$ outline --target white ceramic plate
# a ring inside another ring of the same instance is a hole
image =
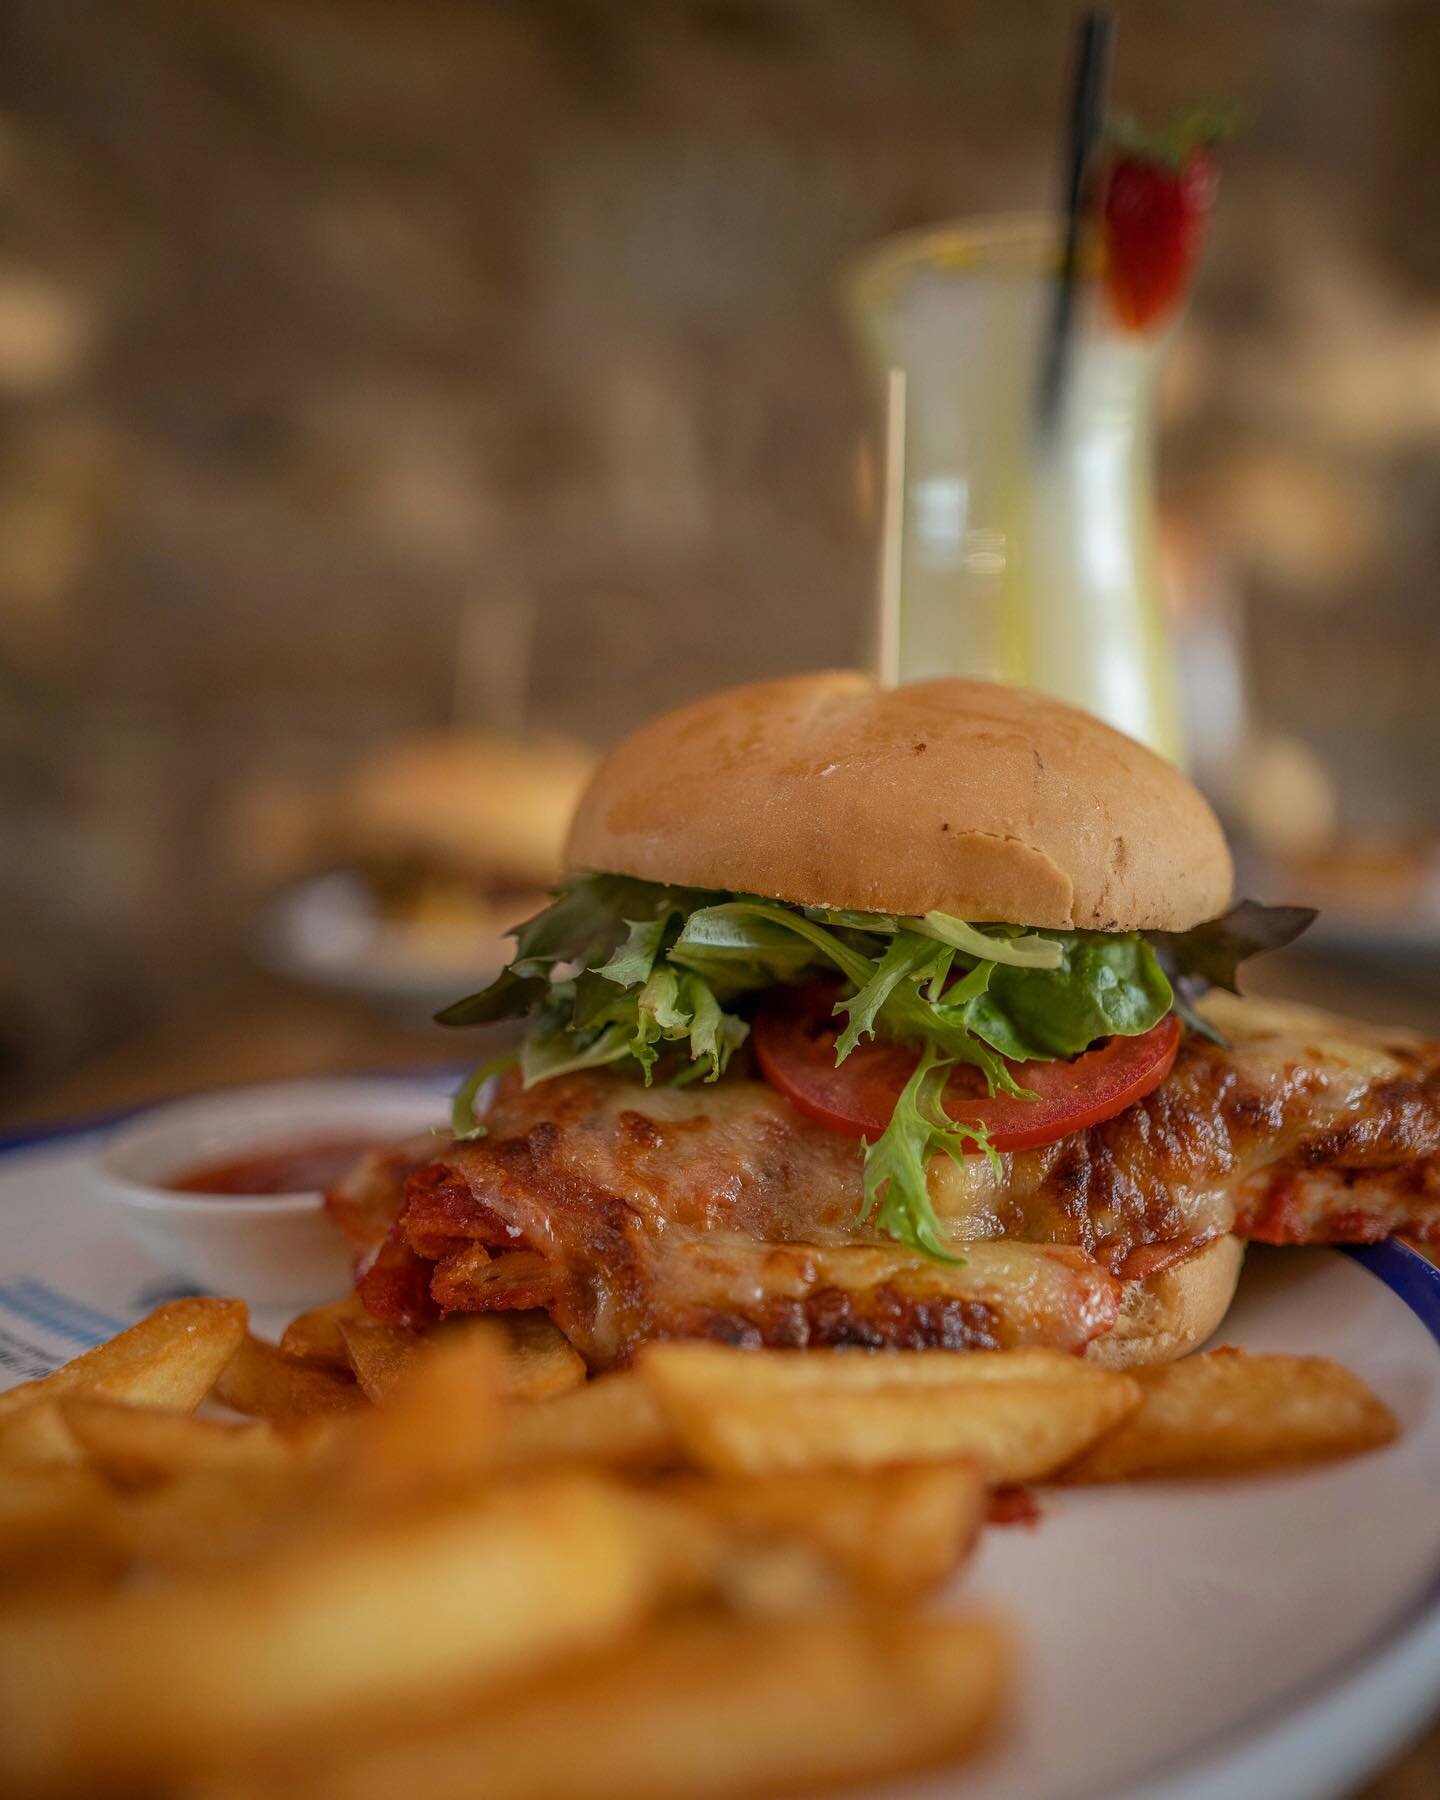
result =
[[[1024,1662],[1017,1716],[988,1758],[952,1776],[888,1791],[919,1797],[953,1793],[971,1800],[1233,1800],[1312,1800],[1344,1794],[1420,1727],[1440,1700],[1440,1272],[1396,1245],[1351,1255],[1328,1251],[1254,1252],[1222,1339],[1251,1349],[1329,1353],[1358,1370],[1396,1410],[1405,1430],[1395,1447],[1349,1464],[1239,1483],[1168,1484],[1043,1496],[1040,1525],[993,1529],[953,1600],[996,1607],[1014,1620]],[[136,1317],[184,1285],[125,1241],[87,1190],[96,1135],[82,1130],[0,1141],[0,1387],[39,1373]]]

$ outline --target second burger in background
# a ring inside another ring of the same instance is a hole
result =
[[[486,733],[472,732],[403,739],[363,760],[337,789],[325,833],[333,858],[364,874],[382,918],[433,938],[436,960],[453,963],[478,934],[502,934],[521,911],[541,902],[560,875],[567,825],[595,762],[591,753],[566,740],[524,740]]]
[[[266,914],[258,945],[263,960],[294,978],[355,992],[423,1017],[462,983],[502,967],[508,955],[506,935],[514,920],[540,907],[561,876],[566,825],[595,762],[590,752],[572,742],[471,731],[401,739],[371,753],[339,780],[303,794],[252,796],[233,834],[248,847],[280,837],[270,874],[289,878]]]

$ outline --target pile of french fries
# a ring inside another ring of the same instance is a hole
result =
[[[970,1558],[1000,1486],[1246,1473],[1373,1448],[1395,1435],[1394,1418],[1355,1376],[1326,1360],[1217,1352],[1127,1376],[1051,1352],[748,1352],[696,1342],[650,1345],[629,1369],[595,1378],[542,1314],[456,1320],[423,1337],[371,1321],[349,1300],[301,1316],[274,1347],[251,1336],[241,1302],[199,1298],[175,1302],[46,1378],[0,1394],[0,1793],[19,1796],[159,1794],[193,1800],[477,1800],[634,1800],[824,1789],[955,1762],[982,1746],[1003,1713],[1012,1670],[1007,1633],[989,1615],[924,1606]]]

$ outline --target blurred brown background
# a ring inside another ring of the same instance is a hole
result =
[[[867,396],[833,299],[836,266],[868,239],[944,215],[1049,202],[1071,8],[984,0],[424,3],[12,0],[0,12],[0,828],[0,1074],[13,1096],[238,979],[266,861],[233,854],[247,798],[339,770],[360,748],[452,717],[461,631],[518,607],[534,621],[527,721],[602,743],[644,712],[717,683],[863,655],[873,558],[861,478]],[[1232,95],[1251,123],[1225,157],[1221,204],[1197,302],[1169,371],[1165,479],[1171,572],[1182,607],[1213,611],[1239,653],[1258,730],[1238,805],[1407,842],[1435,826],[1440,452],[1440,7],[1354,0],[1122,7],[1117,99],[1156,117],[1195,95]]]

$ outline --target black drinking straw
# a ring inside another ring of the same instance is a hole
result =
[[[1065,230],[1062,257],[1055,285],[1039,393],[1039,418],[1042,431],[1048,431],[1058,416],[1070,355],[1088,174],[1103,125],[1117,22],[1109,10],[1097,9],[1086,12],[1079,23],[1066,146]]]

